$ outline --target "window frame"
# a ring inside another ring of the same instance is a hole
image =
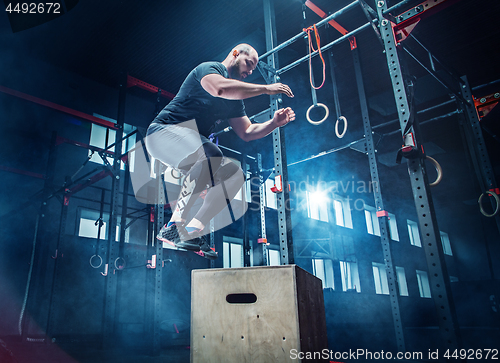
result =
[[[430,288],[430,284],[427,272],[422,270],[416,270],[417,282],[418,284],[420,297],[425,298],[432,298],[432,296]]]
[[[414,246],[418,247],[422,247],[420,236],[420,232],[418,227],[418,223],[411,220],[407,219],[407,225],[410,242],[411,245]],[[416,235],[417,239],[414,239]]]
[[[323,288],[330,288],[335,289],[334,274],[333,266],[333,262],[331,259],[311,258],[312,268],[313,274],[321,280]]]
[[[239,268],[244,266],[243,239],[229,236],[223,236],[223,268]],[[240,260],[238,264],[234,263],[233,260],[234,257],[233,254],[233,246],[238,246],[241,253],[239,254],[238,259]]]
[[[336,225],[347,228],[353,229],[352,217],[352,213],[348,199],[337,195],[334,195],[332,204],[335,220]],[[339,223],[339,219],[338,217],[339,213],[341,215],[342,219],[341,223]],[[336,204],[337,202],[340,208],[337,208]]]

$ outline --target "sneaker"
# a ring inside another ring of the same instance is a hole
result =
[[[156,237],[160,241],[168,243],[175,246],[175,244],[181,240],[180,236],[179,235],[179,230],[176,223],[172,223],[168,228],[166,223],[159,232]]]
[[[216,253],[214,249],[210,248],[209,244],[204,236],[200,236],[202,237],[198,237],[202,240],[202,244],[200,245],[200,249],[198,252],[194,252],[201,256],[211,260],[214,260],[218,258],[218,254]]]
[[[186,228],[182,228],[178,230],[180,239],[175,244],[176,247],[181,248],[188,250],[195,251],[195,252],[200,251],[201,246],[203,242],[200,236],[196,233],[189,234],[185,229]]]

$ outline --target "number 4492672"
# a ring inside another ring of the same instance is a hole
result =
[[[474,359],[479,360],[485,359],[486,360],[499,360],[499,353],[498,349],[458,349],[452,350],[448,349],[443,356],[448,359],[465,359],[470,360]]]
[[[44,14],[44,13],[48,14],[52,13],[53,14],[61,14],[61,4],[59,3],[9,3],[6,8],[6,12],[12,13],[35,14]]]

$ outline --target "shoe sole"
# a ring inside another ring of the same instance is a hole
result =
[[[218,256],[217,252],[213,251],[215,254],[215,256],[208,254],[207,254],[203,251],[199,250],[201,251],[195,252],[195,253],[201,256],[210,260],[214,260],[218,258]]]
[[[205,252],[201,250],[199,245],[186,244],[186,242],[179,242],[176,244],[172,241],[168,240],[168,239],[157,236],[156,238],[161,241],[169,244],[172,246],[183,249],[192,251],[193,252],[200,256],[210,260],[214,260],[218,258],[218,254],[213,249],[212,251],[216,254],[214,255],[208,254]],[[184,245],[179,245],[182,244]]]
[[[188,250],[198,252],[196,251],[200,251],[200,245],[196,244],[192,244],[188,242],[184,242],[182,241],[175,244],[175,247],[182,248]]]

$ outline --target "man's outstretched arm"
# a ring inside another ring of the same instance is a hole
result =
[[[290,97],[294,97],[294,96],[290,88],[286,85],[281,83],[277,83],[266,85],[248,83],[237,80],[226,78],[218,74],[208,74],[202,78],[201,83],[202,87],[212,96],[232,100],[242,100],[264,94],[271,95],[283,93]]]
[[[272,119],[262,123],[252,123],[247,116],[229,119],[229,123],[237,135],[244,141],[252,141],[266,136],[278,127],[286,125],[289,122],[295,120],[295,112],[289,107],[276,111]]]

